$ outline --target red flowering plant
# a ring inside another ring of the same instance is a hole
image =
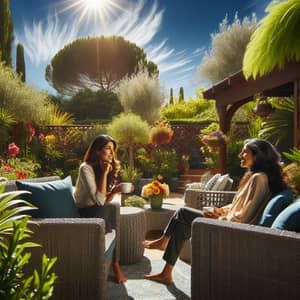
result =
[[[23,159],[16,157],[20,152],[20,148],[13,142],[8,145],[8,159],[0,158],[0,177],[4,178],[8,180],[12,180],[30,178],[36,177],[39,169],[40,165],[28,159]]]
[[[168,144],[172,139],[174,133],[171,127],[167,121],[159,121],[161,122],[156,122],[154,126],[151,128],[150,133],[150,142],[155,146],[156,146],[164,144]]]

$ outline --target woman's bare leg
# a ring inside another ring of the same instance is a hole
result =
[[[159,239],[153,240],[145,240],[143,243],[145,248],[150,249],[152,249],[165,250],[169,240],[169,237],[165,235],[162,235]]]
[[[122,283],[127,281],[127,279],[122,272],[120,267],[119,262],[114,262],[113,265],[113,270],[115,274],[117,282],[118,283]]]
[[[174,266],[170,264],[166,263],[164,268],[162,272],[157,274],[153,274],[145,275],[144,278],[147,279],[155,281],[168,285],[173,283],[172,272]]]

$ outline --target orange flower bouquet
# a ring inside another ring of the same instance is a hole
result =
[[[161,183],[157,180],[155,180],[150,183],[146,185],[142,188],[141,196],[149,200],[150,202],[151,208],[156,209],[160,209],[162,206],[162,202],[163,198],[169,195],[169,187],[166,183]]]

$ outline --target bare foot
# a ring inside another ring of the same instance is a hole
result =
[[[149,241],[151,240],[145,240],[143,243],[144,247],[148,249],[154,249],[161,250],[165,250],[167,246],[168,241],[168,237],[167,236],[163,236],[159,238],[160,239]]]
[[[113,268],[115,275],[117,283],[122,283],[127,281],[127,279],[122,272],[120,267],[119,263],[114,263]]]
[[[172,276],[168,275],[167,275],[162,272],[163,273],[155,274],[144,275],[144,278],[150,280],[154,281],[168,285],[173,283]]]

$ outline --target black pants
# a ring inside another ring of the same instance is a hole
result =
[[[111,219],[109,215],[110,210],[108,209],[106,204],[102,205],[104,206],[99,206],[96,204],[93,206],[81,208],[78,208],[79,213],[80,217],[87,218],[101,218],[105,220],[105,231],[106,233],[111,232],[112,228],[111,223]]]
[[[183,207],[176,211],[175,215],[171,219],[165,230],[164,234],[169,237],[169,241],[163,257],[164,260],[169,264],[174,265],[179,257],[180,252],[183,247],[185,240],[188,240],[191,236],[191,226],[194,219],[198,217],[204,217],[201,211],[191,208]]]

